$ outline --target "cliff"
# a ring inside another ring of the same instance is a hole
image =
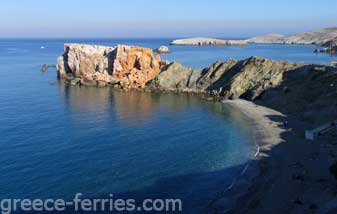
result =
[[[107,84],[117,85],[124,88],[144,88],[146,83],[156,77],[160,70],[160,56],[153,56],[152,49],[133,46],[118,45],[117,47],[109,47],[93,45],[73,44],[64,44],[64,54],[58,58],[58,63],[57,68],[59,77],[71,80],[73,84],[80,83],[84,85],[99,85],[103,86]]]
[[[215,45],[247,45],[248,43],[247,41],[241,40],[225,40],[209,38],[196,37],[196,38],[181,39],[175,40],[170,43],[172,45],[185,45],[196,46]]]
[[[321,45],[334,39],[337,38],[337,28],[326,28],[317,30],[311,31],[309,31],[292,35],[285,36],[277,34],[270,34],[268,35],[251,38],[247,40],[246,41],[250,43],[271,43],[292,44],[317,44]]]

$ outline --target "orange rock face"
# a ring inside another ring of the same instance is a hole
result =
[[[120,45],[116,47],[111,47],[77,44],[66,44],[64,50],[64,54],[58,58],[58,70],[59,76],[64,78],[73,77],[81,78],[81,82],[91,81],[90,82],[93,86],[96,80],[96,84],[104,82],[108,83],[119,84],[124,88],[145,88],[146,83],[154,79],[160,73],[160,59],[159,55],[154,57],[153,54],[152,49],[133,46]]]
[[[137,87],[144,88],[147,82],[154,79],[158,75],[160,71],[160,59],[159,55],[153,57],[152,49],[132,46],[125,46],[119,45],[115,50],[115,58],[113,62],[113,66],[112,75],[114,79],[120,79],[122,84],[127,85],[131,87]]]

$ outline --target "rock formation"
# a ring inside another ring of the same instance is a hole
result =
[[[131,87],[137,87],[144,88],[146,83],[155,78],[159,74],[160,70],[160,59],[159,55],[153,57],[152,49],[130,46],[117,46],[114,55],[112,74],[113,78],[119,80],[123,84],[127,85]]]
[[[200,71],[185,67],[178,63],[174,62],[169,64],[162,68],[161,72],[148,86],[152,89],[162,90],[175,91],[195,91],[196,89],[196,85],[197,80],[200,76]]]
[[[244,97],[251,100],[258,98],[264,91],[277,85],[283,80],[283,74],[290,70],[292,70],[305,65],[301,63],[293,63],[277,61],[256,57],[252,57],[246,60],[238,61],[231,59],[225,62],[216,62],[209,67],[200,71],[185,67],[177,63],[172,63],[163,68],[161,72],[149,85],[150,87],[163,90],[189,91],[199,93],[214,93],[215,95],[233,99]]]
[[[166,46],[160,46],[160,47],[156,49],[156,52],[160,54],[170,53],[169,52],[169,48]]]
[[[284,36],[277,34],[271,34],[264,36],[257,37],[251,38],[245,41],[252,43],[266,43],[297,44],[316,44],[321,45],[334,39],[337,37],[337,28],[325,28],[323,29],[317,30],[300,33],[288,36]]]
[[[275,61],[268,59],[256,57],[252,57],[248,59],[239,61],[233,60],[229,60],[225,62],[216,62],[209,67],[200,71],[185,67],[177,63],[172,63],[163,68],[160,74],[151,82],[147,85],[151,89],[191,92],[208,95],[222,99],[235,99],[240,98],[258,102],[261,101],[268,106],[290,115],[293,114],[300,116],[306,121],[319,123],[329,121],[330,117],[337,118],[337,69],[332,67],[320,65],[313,65],[301,63],[294,63],[283,61]]]
[[[337,53],[337,36],[336,38],[323,44],[323,46],[325,47],[324,51],[325,49],[325,52],[332,53]]]
[[[244,60],[238,61],[231,59],[224,62],[216,62],[202,70],[188,68],[175,62],[171,63],[160,61],[158,57],[153,57],[151,49],[131,46],[125,46],[109,47],[73,44],[66,44],[64,55],[58,58],[58,68],[59,76],[69,80],[70,84],[75,85],[79,83],[92,86],[116,85],[124,89],[135,88],[146,88],[150,90],[163,90],[196,93],[220,99],[233,99],[242,98],[253,101],[261,100],[270,107],[289,114],[298,114],[307,122],[316,117],[315,121],[328,121],[329,117],[337,117],[337,68],[328,66],[280,61],[274,61],[269,59],[254,57]]]
[[[187,45],[196,46],[213,45],[247,45],[248,43],[247,41],[241,40],[223,40],[210,38],[206,38],[198,37],[199,38],[195,38],[181,39],[175,40],[170,43],[172,45]]]
[[[151,49],[139,47],[120,45],[116,47],[109,47],[93,45],[71,44],[64,44],[64,54],[58,58],[58,64],[57,68],[59,76],[62,78],[70,79],[85,85],[96,85],[103,86],[106,84],[117,84],[122,87],[127,88],[143,88],[147,82],[155,78],[160,71],[160,57],[158,56],[154,57]],[[74,78],[81,78],[78,82]]]

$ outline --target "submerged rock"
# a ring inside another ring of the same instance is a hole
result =
[[[71,80],[70,81],[71,86],[72,85],[76,85],[80,83],[81,82],[81,78],[75,78]]]
[[[43,64],[40,70],[42,71],[40,72],[46,72],[48,70],[49,66],[47,64]]]

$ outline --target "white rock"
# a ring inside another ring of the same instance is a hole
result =
[[[157,51],[155,52],[160,53],[169,53],[169,48],[166,46],[161,46],[155,50]]]

